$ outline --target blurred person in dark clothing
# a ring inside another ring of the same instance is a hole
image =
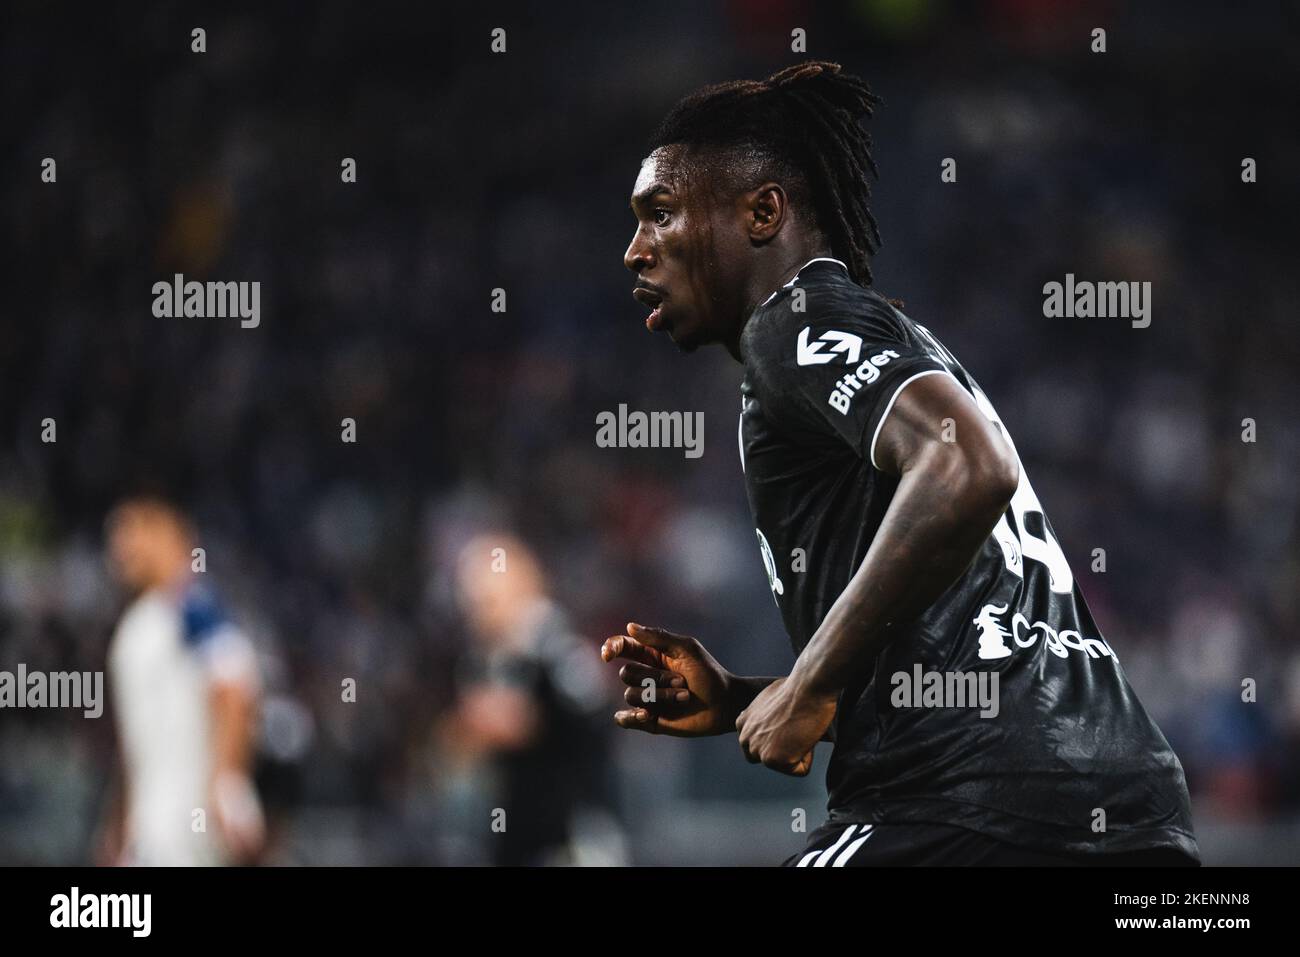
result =
[[[488,771],[490,807],[484,807],[481,818],[490,862],[500,865],[621,864],[621,837],[609,811],[607,732],[600,713],[604,678],[586,646],[574,634],[564,612],[548,597],[538,560],[523,542],[509,535],[484,534],[469,541],[462,550],[456,572],[456,594],[474,639],[455,671],[455,701],[440,724],[438,738],[449,769]]]

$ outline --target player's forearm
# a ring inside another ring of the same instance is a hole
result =
[[[780,678],[769,676],[746,676],[730,675],[728,679],[728,711],[733,722],[735,718],[748,706],[761,691]]]
[[[256,686],[240,681],[218,681],[213,686],[210,699],[212,718],[213,772],[210,795],[223,848],[233,861],[246,862],[253,860],[264,844],[266,823],[252,777],[256,713],[258,702]]]
[[[787,679],[782,677],[762,676],[741,676],[731,675],[729,679],[729,700],[730,724],[734,722],[741,712],[745,710],[760,693],[774,682]],[[834,742],[833,728],[828,728],[822,739],[823,741]]]
[[[214,777],[226,772],[246,775],[250,772],[254,740],[256,700],[251,691],[238,683],[219,683],[212,689],[211,696]]]
[[[904,471],[892,501],[864,561],[798,659],[790,677],[802,690],[814,695],[837,694],[872,661],[889,638],[888,623],[912,618],[933,604],[966,570],[1007,506],[1015,485],[1006,473],[988,469],[951,447],[932,449]]]

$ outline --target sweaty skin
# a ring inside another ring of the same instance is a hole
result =
[[[810,772],[815,744],[827,737],[841,691],[873,658],[889,637],[888,626],[924,611],[965,572],[1010,501],[1018,480],[1018,463],[1012,450],[963,389],[946,376],[925,376],[905,387],[884,421],[875,451],[879,469],[900,479],[896,491],[863,562],[786,677],[741,677],[728,672],[693,638],[629,622],[626,635],[609,637],[601,647],[602,661],[627,660],[620,673],[628,706],[614,715],[623,728],[688,737],[736,732],[746,759],[797,777]],[[792,207],[782,185],[767,180],[749,188],[730,186],[706,158],[666,146],[644,160],[633,191],[632,208],[639,222],[623,261],[637,276],[635,297],[652,311],[646,322],[651,331],[666,331],[684,351],[719,342],[739,361],[740,332],[758,304],[793,277],[802,263],[831,253],[815,223]],[[944,419],[955,422],[956,441],[940,440]]]
[[[633,295],[652,311],[646,322],[651,331],[666,331],[681,350],[689,352],[702,345],[720,342],[738,362],[740,337],[745,321],[759,303],[796,273],[799,266],[813,256],[826,254],[827,247],[819,232],[801,226],[782,186],[769,180],[741,192],[723,190],[712,167],[700,157],[686,155],[680,147],[661,147],[643,161],[630,202],[639,224],[624,257],[624,264],[637,275]]]

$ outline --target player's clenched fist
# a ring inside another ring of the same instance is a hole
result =
[[[827,731],[836,713],[836,695],[816,695],[802,691],[797,682],[789,679],[777,679],[763,689],[737,717],[735,725],[742,750],[748,760],[781,772],[797,776],[808,775],[812,765],[814,747]]]
[[[627,686],[623,695],[628,707],[613,715],[620,727],[685,737],[722,734],[733,730],[737,710],[731,703],[732,675],[717,662],[695,638],[629,622],[626,635],[608,637],[601,647],[602,661],[625,659],[618,675]]]

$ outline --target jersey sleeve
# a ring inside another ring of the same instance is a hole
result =
[[[919,377],[935,374],[950,374],[946,364],[916,337],[910,337],[883,310],[862,315],[830,315],[814,317],[785,326],[789,331],[768,338],[760,364],[760,376],[765,385],[765,405],[779,414],[801,422],[806,427],[838,436],[875,467],[875,443],[881,427],[902,389]]]
[[[182,631],[184,643],[199,660],[210,680],[219,683],[239,684],[254,687],[258,684],[256,653],[252,642],[244,632],[231,622],[214,592],[205,586],[195,585],[186,590],[181,607]]]

